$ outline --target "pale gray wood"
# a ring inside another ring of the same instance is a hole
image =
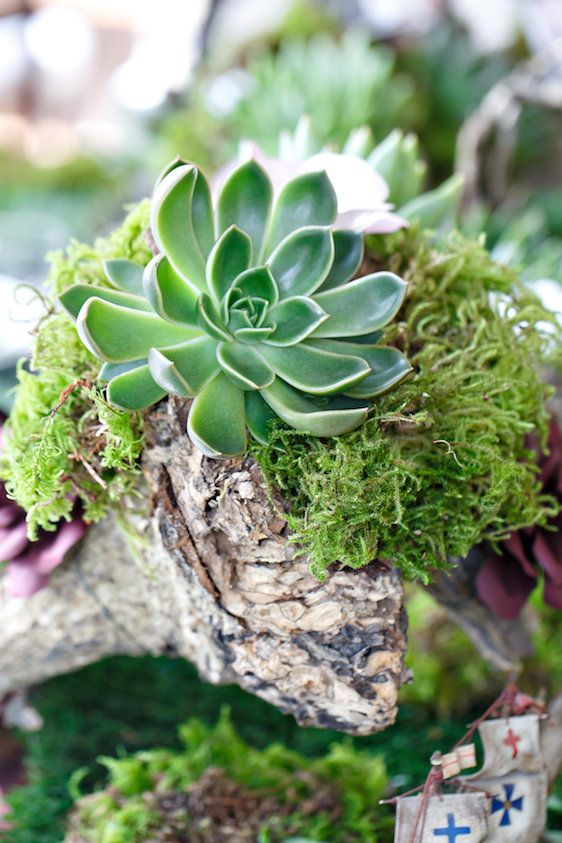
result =
[[[186,404],[172,400],[161,404],[148,417],[144,466],[153,513],[138,523],[145,537],[142,565],[133,560],[123,535],[112,518],[90,529],[84,542],[54,574],[49,587],[25,601],[8,599],[0,584],[0,694],[41,681],[112,654],[171,654],[194,661],[203,678],[213,683],[235,683],[296,717],[298,722],[363,735],[387,728],[396,717],[398,689],[408,677],[404,664],[407,631],[400,574],[378,563],[357,571],[335,569],[325,583],[318,583],[289,540],[283,500],[270,501],[259,468],[252,460],[215,461],[203,457],[185,435]]]

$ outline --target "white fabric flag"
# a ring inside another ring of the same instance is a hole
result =
[[[547,773],[543,771],[538,773],[514,773],[501,777],[480,780],[477,785],[491,795],[488,842],[493,843],[538,843],[545,828],[546,818]]]
[[[397,803],[397,817],[395,835],[395,843],[455,843],[480,843],[487,840],[488,821],[488,801],[484,794],[456,794],[452,795],[433,796],[429,800],[423,831],[419,822],[415,837],[412,837],[420,809],[421,796],[400,798]]]
[[[516,770],[531,771],[539,771],[543,769],[544,765],[540,740],[540,722],[537,715],[525,715],[527,716],[504,718],[484,721],[478,728],[483,742],[485,754],[484,762],[480,772],[476,774],[476,778],[502,776]]]

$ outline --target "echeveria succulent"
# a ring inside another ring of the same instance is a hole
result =
[[[62,306],[76,319],[80,336],[89,349],[105,362],[100,376],[108,382],[108,399],[118,407],[137,410],[151,405],[169,393],[194,398],[187,427],[192,441],[208,456],[235,456],[245,451],[247,428],[258,441],[268,442],[271,420],[280,419],[297,430],[324,437],[345,433],[359,426],[368,415],[369,399],[394,385],[411,369],[398,349],[376,345],[381,329],[396,315],[405,294],[406,282],[390,272],[378,272],[350,281],[359,269],[363,255],[362,235],[349,231],[332,231],[338,210],[335,192],[325,172],[307,172],[287,182],[276,197],[268,173],[254,160],[249,160],[229,174],[214,204],[206,177],[192,164],[175,160],[158,179],[153,198],[151,228],[160,251],[145,268],[126,261],[108,261],[106,269],[111,289],[77,284],[61,295]]]

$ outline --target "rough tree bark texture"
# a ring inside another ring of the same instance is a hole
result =
[[[144,523],[146,541],[144,569],[134,562],[121,533],[111,519],[91,529],[83,544],[52,577],[50,586],[27,601],[10,600],[0,591],[0,694],[76,668],[110,654],[170,653],[194,661],[203,677],[212,683],[235,683],[293,715],[298,722],[363,735],[387,728],[397,715],[397,693],[405,678],[406,624],[399,573],[376,563],[360,571],[337,571],[323,584],[310,575],[305,558],[295,558],[295,546],[289,543],[282,501],[269,501],[258,466],[251,460],[214,461],[205,458],[191,446],[185,431],[186,406],[173,400],[154,409],[148,420],[144,466],[152,494],[153,516]]]

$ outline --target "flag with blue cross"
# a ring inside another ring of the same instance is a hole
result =
[[[397,802],[397,815],[395,843],[479,843],[487,840],[488,822],[488,800],[484,794],[477,793],[461,794],[433,795],[429,798],[424,818],[420,818],[420,796],[399,798]]]
[[[518,771],[504,776],[493,778],[481,778],[477,785],[491,795],[488,843],[535,843],[539,840],[545,825],[547,784],[545,771],[534,773]]]

